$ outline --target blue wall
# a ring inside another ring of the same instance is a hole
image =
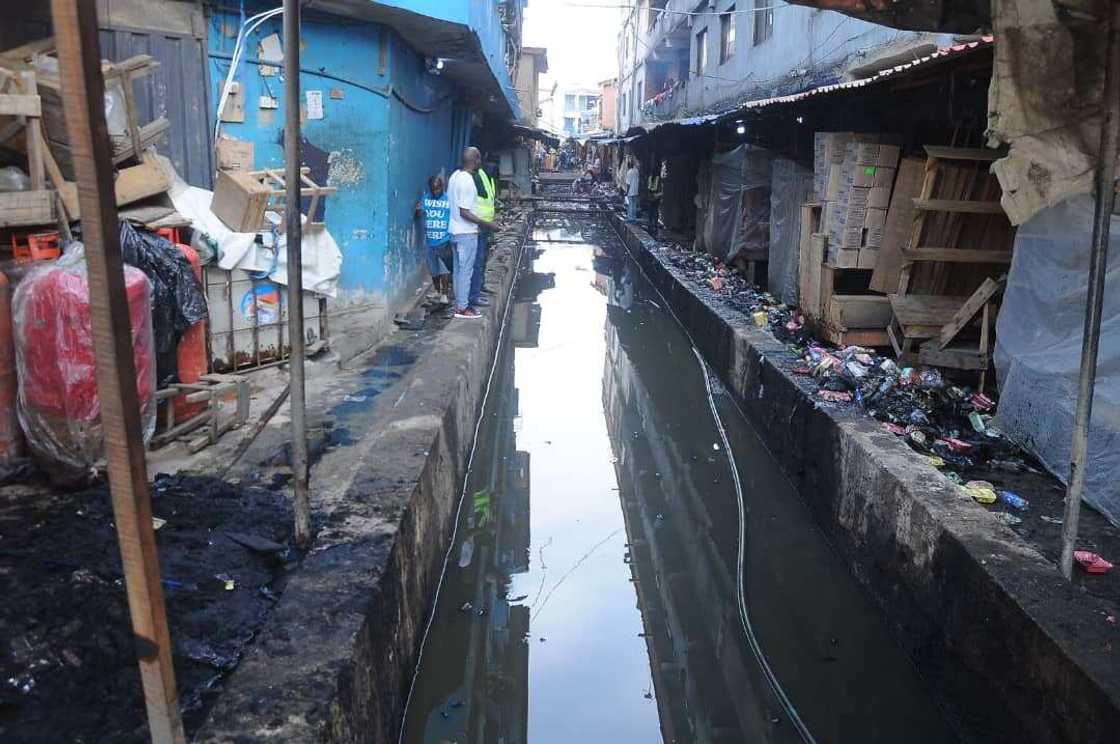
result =
[[[464,117],[456,112],[448,82],[425,73],[424,60],[391,31],[375,24],[306,13],[302,24],[301,90],[322,90],[325,111],[323,120],[303,120],[303,159],[316,181],[337,187],[337,193],[327,198],[323,218],[343,253],[338,305],[395,305],[420,280],[422,252],[411,209],[429,174],[451,165],[462,140],[453,138]],[[261,77],[258,65],[245,59],[256,59],[258,41],[273,33],[282,33],[279,17],[263,24],[249,40],[240,70],[234,75],[244,91],[245,123],[222,123],[222,133],[255,144],[255,168],[280,166],[283,162],[283,76]],[[211,17],[210,40],[211,94],[215,110],[242,20],[238,12],[215,11]],[[280,100],[277,110],[259,109],[259,97],[270,94]],[[381,44],[388,44],[381,71]]]

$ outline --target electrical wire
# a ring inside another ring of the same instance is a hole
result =
[[[741,481],[728,436],[716,407],[707,365],[688,330],[672,308],[667,299],[633,256],[621,235],[617,236],[640,272],[661,298],[665,308],[689,341],[691,349],[698,361],[704,380],[709,406],[729,464],[738,504],[739,536],[736,567],[737,577],[737,601],[741,625],[748,644],[758,663],[768,685],[800,737],[805,744],[817,744],[815,739],[782,686],[766,658],[757,637],[751,619],[745,591],[747,524],[747,516]]]
[[[408,693],[404,702],[398,740],[398,744],[403,742],[406,731],[407,715],[419,676],[425,649],[439,604],[439,599],[450,559],[456,543],[462,510],[467,495],[469,479],[472,473],[482,425],[486,419],[486,409],[498,364],[502,356],[502,342],[507,328],[510,312],[513,304],[512,299],[524,251],[522,250],[513,266],[515,276],[509,287],[498,336],[495,346],[495,352],[484,389],[462,480],[460,492],[453,519],[452,533],[444,556],[432,602],[431,611],[424,629]],[[526,224],[525,231],[521,238],[522,246],[527,242],[530,219]]]
[[[719,11],[688,11],[665,8],[644,8],[659,14],[668,14],[697,17],[706,16],[716,16],[739,15],[777,10],[794,6],[785,4],[771,6]],[[593,9],[624,9],[628,10],[643,9],[641,6],[617,4],[574,3],[568,2],[566,6],[576,9],[584,8]]]

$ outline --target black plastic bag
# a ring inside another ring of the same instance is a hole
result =
[[[144,272],[153,286],[153,329],[157,354],[157,375],[160,386],[178,379],[177,348],[180,339],[187,329],[208,317],[205,293],[185,255],[172,243],[164,238],[136,227],[128,222],[120,222],[120,240],[124,261]]]

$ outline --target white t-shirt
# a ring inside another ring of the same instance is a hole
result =
[[[475,211],[478,194],[474,179],[470,173],[459,168],[451,176],[448,182],[448,196],[450,204],[450,227],[449,231],[452,235],[461,234],[476,234],[479,230],[478,224],[465,220],[461,215],[460,209],[465,208],[473,213]]]
[[[635,197],[639,195],[639,171],[637,167],[631,167],[626,173],[627,197]]]

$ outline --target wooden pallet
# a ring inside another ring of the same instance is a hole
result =
[[[206,427],[204,433],[185,440],[188,450],[194,453],[216,442],[224,433],[244,425],[248,418],[250,397],[248,378],[240,375],[208,374],[202,376],[198,383],[176,383],[156,392],[156,401],[165,401],[164,430],[151,437],[149,449],[156,449],[186,437],[201,428]],[[206,403],[206,410],[181,422],[176,422],[174,400],[181,395],[187,404]],[[230,401],[234,403],[232,412],[228,411]]]

